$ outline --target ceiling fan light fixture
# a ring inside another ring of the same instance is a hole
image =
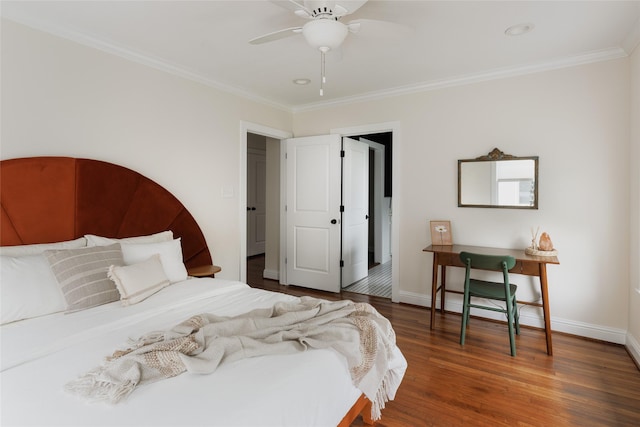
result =
[[[303,27],[302,32],[308,44],[313,47],[321,50],[325,52],[340,46],[346,37],[349,31],[347,26],[339,21],[328,19],[317,19],[307,22]]]

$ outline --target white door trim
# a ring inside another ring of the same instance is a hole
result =
[[[330,129],[330,133],[335,133],[345,136],[354,136],[366,134],[385,132],[392,132],[393,136],[392,165],[393,174],[392,185],[392,210],[393,214],[392,227],[391,251],[392,255],[392,302],[399,302],[399,274],[400,270],[399,263],[399,250],[400,244],[399,221],[401,193],[400,170],[401,148],[402,148],[400,126],[400,121],[382,123]]]
[[[246,229],[247,217],[246,213],[247,199],[247,132],[281,140],[293,137],[292,133],[287,131],[281,130],[250,122],[240,120],[240,126],[239,163],[239,188],[238,192],[239,196],[238,204],[239,220],[240,242],[240,253],[239,272],[238,276],[241,282],[246,283],[247,279],[246,275],[247,235]],[[282,270],[282,263],[285,261],[281,261],[281,272]],[[281,260],[285,259],[281,255]]]

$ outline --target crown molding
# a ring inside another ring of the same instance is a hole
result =
[[[631,55],[636,48],[640,45],[640,17],[622,42],[622,46],[629,56]]]
[[[37,30],[87,46],[131,61],[214,88],[243,98],[291,113],[292,107],[256,95],[244,89],[218,82],[192,70],[156,57],[147,53],[135,51],[122,46],[115,42],[96,38],[76,31],[40,20],[20,16],[10,15],[3,11],[2,17]]]
[[[85,35],[73,30],[31,18],[9,15],[3,11],[2,17],[18,23],[110,54],[208,86],[258,103],[290,113],[310,111],[358,103],[458,86],[547,71],[627,57],[640,42],[640,20],[624,41],[624,47],[615,47],[541,63],[515,67],[509,67],[466,75],[424,82],[347,97],[326,101],[295,105],[284,104],[257,95],[247,90],[219,82],[194,71],[147,54],[129,49],[112,42]]]
[[[294,113],[321,109],[360,102],[379,100],[385,98],[411,94],[470,84],[554,70],[592,63],[622,58],[628,56],[625,50],[619,47],[595,51],[584,54],[541,63],[517,67],[504,68],[462,76],[436,80],[379,91],[373,92],[363,95],[342,98],[330,101],[301,105],[293,107]]]

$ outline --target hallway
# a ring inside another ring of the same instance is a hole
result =
[[[392,272],[391,267],[392,263],[390,259],[387,263],[370,266],[367,277],[347,287],[343,288],[343,291],[382,297],[390,299],[392,294]],[[247,283],[250,285],[262,285],[268,282],[277,285],[277,281],[263,278],[263,274],[265,263],[265,256],[262,254],[247,258]]]
[[[383,264],[377,264],[368,270],[368,276],[342,289],[345,291],[382,297],[391,299],[392,293],[392,271],[391,269],[392,263],[390,259],[389,261]]]

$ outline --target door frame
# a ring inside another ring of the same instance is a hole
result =
[[[247,203],[247,155],[248,151],[247,142],[247,132],[280,140],[281,156],[284,151],[282,144],[285,139],[293,137],[291,132],[269,127],[255,123],[244,121],[240,121],[239,168],[239,187],[238,208],[240,216],[240,224],[239,228],[240,234],[240,244],[239,277],[241,282],[246,283],[247,279],[246,273],[247,265],[247,231],[246,233],[247,217],[246,211]],[[280,238],[282,242],[282,214],[281,217],[281,236]],[[282,271],[283,259],[281,255],[281,260],[280,271]],[[281,177],[281,188],[282,186],[282,175]],[[282,210],[282,201],[281,203],[281,212]]]
[[[280,265],[280,283],[286,283],[284,261],[286,254],[286,239],[284,222],[284,198],[282,192],[286,184],[283,177],[282,167],[285,150],[283,146],[283,140],[294,137],[292,132],[282,130],[246,121],[241,121],[240,126],[239,168],[240,176],[239,192],[240,234],[240,252],[239,275],[241,281],[246,283],[246,213],[247,197],[246,193],[247,145],[247,132],[258,134],[281,140],[281,208],[280,222],[281,226]],[[391,250],[392,254],[392,302],[399,302],[399,254],[400,242],[399,223],[398,219],[400,215],[401,181],[399,172],[401,155],[401,129],[399,121],[394,121],[340,128],[332,128],[328,133],[337,133],[343,136],[354,136],[374,133],[391,132],[393,136],[392,167],[393,174],[392,185],[392,211],[395,218],[392,222]]]
[[[400,302],[399,281],[399,274],[400,270],[399,261],[400,235],[399,228],[400,204],[401,194],[400,190],[401,186],[400,177],[401,142],[400,121],[393,122],[388,122],[341,128],[332,128],[329,133],[336,133],[346,137],[386,132],[391,132],[393,144],[392,155],[392,208],[393,217],[391,227],[392,281],[392,302]]]

